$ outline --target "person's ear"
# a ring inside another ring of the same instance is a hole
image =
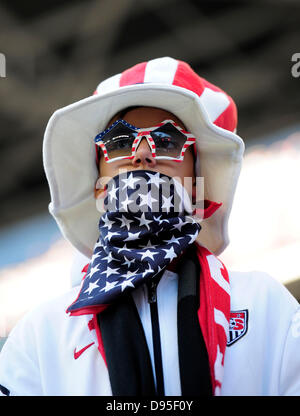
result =
[[[103,179],[100,177],[99,177],[95,184],[94,191],[94,195],[95,199],[97,199],[103,197],[105,190],[105,184],[103,184]]]

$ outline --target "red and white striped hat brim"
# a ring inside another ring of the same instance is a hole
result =
[[[94,186],[98,176],[93,139],[100,131],[104,130],[111,118],[120,111],[131,106],[146,106],[162,108],[172,113],[182,121],[188,130],[197,138],[196,143],[197,152],[196,175],[204,177],[205,198],[223,204],[212,216],[203,221],[198,241],[214,253],[219,255],[228,244],[228,220],[241,167],[244,145],[242,139],[236,134],[237,118],[236,107],[231,97],[222,90],[197,75],[187,63],[169,57],[165,57],[138,64],[117,75],[110,77],[99,84],[93,95],[56,111],[49,120],[45,133],[43,149],[44,166],[50,189],[51,199],[49,210],[56,220],[64,236],[80,251],[86,256],[90,256],[98,236],[99,213],[96,209],[94,197]]]

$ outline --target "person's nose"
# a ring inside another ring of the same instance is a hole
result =
[[[133,166],[137,167],[141,165],[152,167],[156,166],[156,162],[155,157],[153,157],[151,148],[150,147],[146,138],[144,138],[146,137],[142,138],[139,144],[134,157],[132,161]]]

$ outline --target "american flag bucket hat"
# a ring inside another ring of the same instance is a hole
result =
[[[201,224],[202,228],[198,241],[217,256],[228,246],[228,220],[241,167],[244,150],[244,141],[236,134],[237,120],[237,112],[235,104],[231,97],[222,90],[196,74],[187,63],[170,57],[162,57],[138,64],[101,82],[97,87],[93,95],[55,111],[48,122],[45,133],[43,147],[43,155],[44,167],[50,189],[51,199],[49,210],[55,219],[64,237],[84,255],[90,257],[99,234],[98,225],[100,215],[96,208],[94,196],[94,187],[98,177],[98,169],[95,161],[96,155],[93,139],[97,134],[105,129],[109,121],[116,113],[130,106],[142,106],[159,107],[172,113],[183,122],[187,130],[196,137],[197,160],[195,168],[197,176],[204,178],[204,198],[223,205],[209,218],[204,219]]]

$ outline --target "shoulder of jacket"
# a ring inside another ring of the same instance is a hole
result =
[[[253,287],[257,287],[266,289],[271,290],[269,289],[276,290],[282,290],[282,289],[286,290],[283,284],[277,280],[272,276],[266,272],[253,270],[254,271],[234,271],[230,270],[228,271],[230,283],[232,287],[238,286],[239,287],[244,287],[245,285]]]
[[[287,308],[292,313],[298,309],[299,303],[283,284],[267,273],[260,271],[248,271],[244,272],[236,271],[228,271],[231,291],[232,303],[236,302],[260,306],[265,307],[267,304],[277,309],[280,304]]]
[[[63,322],[67,322],[70,318],[66,311],[68,307],[76,298],[79,290],[79,286],[77,286],[64,293],[40,304],[28,311],[22,316],[10,333],[9,336],[13,336],[15,332],[32,331],[36,332],[39,331],[39,328],[44,328],[51,323],[57,326],[63,325]]]

